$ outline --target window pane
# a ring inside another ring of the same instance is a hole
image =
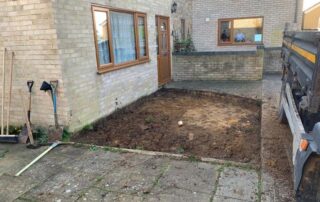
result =
[[[107,13],[105,12],[95,11],[94,14],[95,23],[97,39],[98,46],[99,62],[100,65],[107,64],[108,64],[111,62],[110,57],[108,35],[108,30]]]
[[[156,34],[156,43],[157,55],[159,55],[159,34],[158,30],[159,26],[158,28],[159,24],[159,21],[157,15],[156,17],[156,31],[157,29]]]
[[[234,41],[237,43],[261,43],[262,41],[262,32],[263,22],[262,18],[254,18],[250,19],[238,19],[234,20]]]
[[[186,37],[185,32],[185,19],[181,19],[181,39],[184,40],[185,40]]]
[[[231,42],[231,21],[222,21],[220,27],[221,32],[220,37],[220,42],[224,43]]]
[[[117,64],[136,60],[136,48],[135,43],[134,22],[134,18],[133,14],[124,13],[116,12],[112,12],[110,13],[111,17],[111,21],[112,37],[113,47],[114,59],[115,59],[114,63]]]
[[[140,57],[147,56],[146,49],[146,44],[145,27],[145,18],[143,17],[138,17],[138,25],[139,39],[140,55]]]

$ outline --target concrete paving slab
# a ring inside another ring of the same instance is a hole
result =
[[[77,201],[81,202],[92,201],[103,201],[126,202],[141,202],[143,201],[143,197],[138,196],[134,195],[123,194],[114,192],[110,192],[105,190],[103,190],[96,188],[91,188],[87,190],[83,193],[83,194]]]
[[[151,193],[158,193],[175,194],[175,188],[187,190],[192,190],[192,192],[196,194],[199,193],[212,194],[217,176],[217,172],[218,166],[213,165],[205,163],[198,162],[178,161],[171,161],[169,166],[167,170],[159,180],[157,185]]]
[[[50,193],[46,193],[46,194],[39,195],[37,198],[32,195],[28,195],[26,194],[14,200],[14,202],[49,202],[72,202],[77,201],[77,199],[68,197],[63,195],[58,195]]]
[[[65,156],[73,158],[77,158],[83,156],[84,153],[88,151],[88,149],[83,149],[85,148],[78,146],[66,145],[63,145],[56,147],[54,150],[50,151],[50,154],[54,155]]]
[[[261,201],[266,202],[276,202],[275,198],[275,194],[274,185],[275,183],[272,177],[267,173],[262,173],[262,177],[261,175],[262,181],[262,185],[263,193],[262,191]]]
[[[61,165],[57,164],[54,162],[49,162],[41,161],[40,159],[40,161],[36,163],[31,167],[24,172],[21,176],[27,178],[29,178],[33,180],[38,182],[42,182],[51,177],[59,173],[64,171],[64,169]]]
[[[213,200],[212,202],[245,202],[247,201],[243,200],[227,197],[223,196],[216,196]]]
[[[10,174],[13,175],[16,173],[26,165],[29,163],[37,156],[47,149],[47,147],[42,147],[38,149],[28,149],[27,150],[26,145],[16,144],[0,144],[0,150],[2,150],[2,158],[0,158],[0,175],[4,173]]]
[[[250,201],[257,201],[258,199],[258,189],[259,177],[257,173],[251,170],[243,170],[238,168],[230,167],[226,167],[222,172],[220,177],[216,194],[216,196],[221,196],[235,199],[239,200]],[[215,196],[214,200],[217,200]]]
[[[120,161],[125,161],[125,157],[121,156],[120,154],[101,151],[97,152],[95,151],[91,151],[87,150],[86,152],[83,152],[82,156],[81,156],[73,161],[67,163],[62,166],[68,169],[72,169],[77,171],[80,172],[92,173],[98,175],[102,175],[107,173],[114,169],[118,166]]]
[[[168,166],[169,159],[161,159],[153,157],[147,156],[139,156],[145,158],[144,162],[137,163],[142,160],[142,158],[136,159],[134,161],[138,160],[138,162],[133,162],[127,161],[128,163],[124,162],[120,167],[120,165],[113,171],[105,175],[101,180],[96,186],[102,188],[100,189],[109,190],[115,192],[123,193],[128,194],[136,194],[140,196],[144,195],[145,193],[149,193],[150,191],[157,182],[157,180],[162,174]]]
[[[12,201],[32,188],[36,186],[39,182],[33,180],[29,178],[20,177],[16,177],[6,174],[2,174],[0,177],[0,201],[3,202],[8,202]]]
[[[32,189],[22,196],[24,198],[35,199],[39,200],[44,201],[46,200],[48,196],[56,196],[61,199],[62,197],[71,201],[77,199],[81,195],[84,190],[89,188],[96,184],[100,177],[94,174],[82,172],[78,172],[74,170],[65,170],[47,179],[42,183]]]
[[[203,193],[195,192],[188,190],[181,189],[177,188],[171,188],[170,191],[170,193],[164,193],[166,192],[160,193],[152,193],[149,195],[145,196],[145,200],[143,201],[150,202],[209,202],[211,198],[211,195]]]

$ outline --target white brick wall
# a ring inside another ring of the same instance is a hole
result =
[[[60,84],[58,100],[58,112],[61,123],[65,123],[67,119],[66,113],[67,103],[64,96],[64,91],[57,45],[57,38],[52,11],[52,4],[51,0],[20,0],[14,1],[4,0],[0,0],[0,45],[1,51],[0,53],[2,61],[2,52],[3,47],[15,52],[14,70],[13,93],[11,113],[11,123],[17,125],[21,124],[24,122],[21,98],[19,94],[19,90],[23,90],[26,99],[28,93],[27,80],[34,80],[35,84],[33,89],[32,100],[32,121],[34,124],[47,125],[53,125],[54,121],[51,97],[47,95],[39,90],[42,83],[42,81],[59,80]],[[6,71],[8,77],[9,69],[9,53],[6,57],[7,62]],[[9,80],[7,80],[6,90],[8,90]],[[0,97],[2,92],[2,86],[0,86]],[[2,80],[2,72],[0,72],[0,77]],[[1,71],[2,69],[2,62],[1,63]]]
[[[263,66],[264,50],[260,48],[258,51],[242,52],[221,52],[213,54],[211,53],[199,53],[179,54],[175,54],[173,58],[173,78],[175,81],[188,80],[258,80],[262,79]]]

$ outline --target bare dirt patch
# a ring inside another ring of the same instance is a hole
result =
[[[141,99],[125,108],[118,111],[94,124],[92,128],[84,130],[74,136],[73,141],[84,143],[89,143],[102,146],[106,146],[176,153],[182,153],[188,155],[207,157],[260,164],[260,130],[261,108],[260,103],[254,100],[227,95],[192,91],[176,90],[161,90],[150,96]],[[183,126],[178,125],[179,120],[183,122]]]

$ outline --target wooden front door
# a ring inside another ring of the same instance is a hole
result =
[[[158,57],[158,77],[159,85],[163,85],[167,83],[171,80],[171,60],[170,39],[170,28],[169,17],[157,16],[156,19],[157,31],[157,35]]]

